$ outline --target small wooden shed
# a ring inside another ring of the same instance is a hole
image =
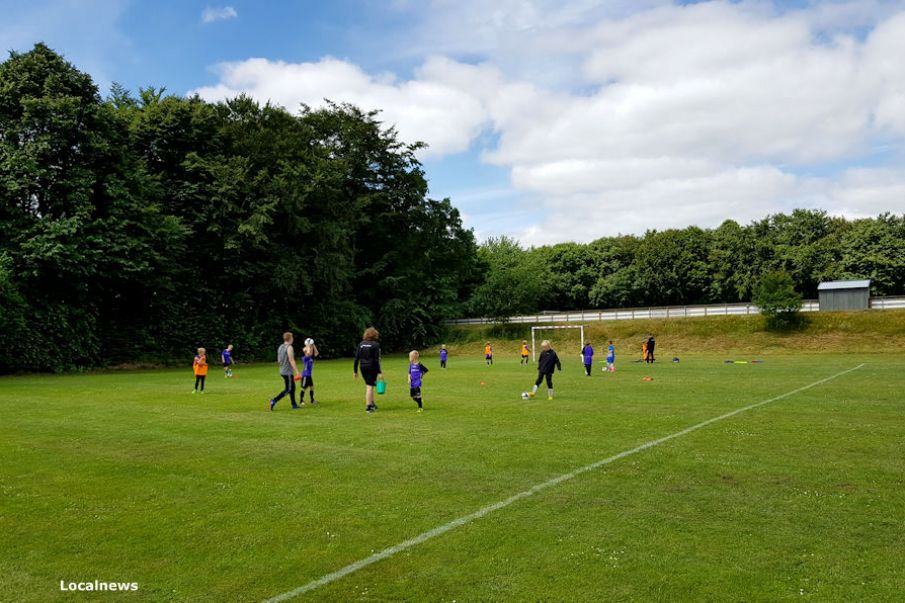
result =
[[[820,283],[818,287],[819,303],[819,311],[857,310],[868,309],[870,304],[870,280],[851,280],[849,281],[829,281]]]

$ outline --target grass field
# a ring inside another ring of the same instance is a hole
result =
[[[296,598],[300,601],[446,601],[787,600],[894,601],[905,593],[905,494],[905,359],[901,355],[767,355],[761,365],[724,365],[722,356],[694,355],[648,367],[621,359],[617,373],[585,377],[574,354],[556,376],[556,400],[520,401],[535,375],[510,355],[488,369],[480,358],[452,356],[446,372],[429,356],[422,415],[407,396],[403,358],[385,361],[389,390],[375,415],[364,413],[361,381],[352,381],[350,361],[319,362],[315,372],[321,406],[292,411],[285,401],[268,413],[267,401],[280,387],[274,366],[243,366],[231,382],[212,369],[206,395],[191,395],[191,370],[0,377],[0,601],[261,601],[300,586],[390,546],[565,473],[744,406],[770,399],[863,364],[862,368],[806,390],[715,423],[578,476]],[[139,582],[136,593],[61,593],[59,583],[97,580]]]

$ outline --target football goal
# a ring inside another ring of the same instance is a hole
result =
[[[543,337],[538,337],[538,333],[545,331],[552,330],[575,329],[579,330],[579,340],[575,349],[577,354],[583,347],[585,339],[584,336],[584,329],[583,325],[549,325],[547,326],[535,326],[531,328],[531,341],[532,361],[536,361],[537,353],[536,344],[537,340],[543,340]],[[571,353],[571,348],[568,352]]]

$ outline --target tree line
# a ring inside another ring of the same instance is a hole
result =
[[[352,352],[364,326],[378,323],[387,348],[418,347],[436,339],[442,319],[456,314],[479,278],[475,240],[448,199],[429,199],[426,177],[414,154],[420,146],[399,141],[393,129],[383,127],[376,114],[338,103],[317,111],[303,106],[296,114],[242,97],[218,103],[166,94],[162,89],[143,89],[135,96],[118,85],[103,99],[92,79],[41,43],[26,53],[12,53],[0,66],[0,357],[0,371],[61,370],[129,362],[182,360],[198,345],[215,348],[232,342],[243,359],[270,359],[283,330],[315,336],[324,356]]]
[[[873,295],[905,295],[905,216],[886,214],[873,218],[849,220],[828,215],[825,211],[798,209],[789,214],[776,214],[743,226],[729,219],[713,230],[693,227],[602,238],[587,244],[568,243],[524,249],[516,240],[504,237],[490,239],[480,246],[478,255],[483,267],[484,279],[473,294],[468,311],[472,316],[498,318],[547,310],[579,310],[601,308],[678,305],[751,301],[761,279],[769,274],[788,273],[797,293],[806,298],[816,298],[820,281],[870,278]]]
[[[470,315],[497,318],[548,310],[747,301],[765,273],[786,272],[802,296],[812,298],[821,279],[872,278],[874,295],[905,293],[905,217],[890,215],[851,221],[804,209],[772,216],[745,226],[729,220],[716,229],[689,228],[603,238],[593,242],[526,248],[511,238],[492,238],[479,246],[448,199],[430,199],[424,170],[415,155],[421,145],[402,141],[379,121],[379,114],[341,103],[291,112],[242,97],[215,104],[149,87],[135,94],[117,85],[103,98],[92,79],[42,43],[26,53],[11,53],[0,71],[0,372],[62,370],[135,362],[184,360],[195,347],[234,344],[241,359],[271,359],[281,331],[315,337],[325,357],[351,353],[364,326],[378,325],[387,350],[421,347],[439,341],[443,319]]]

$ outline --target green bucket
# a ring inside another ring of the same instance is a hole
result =
[[[376,386],[376,390],[377,394],[381,395],[385,394],[387,386],[386,387],[386,382],[382,379],[377,382]]]

